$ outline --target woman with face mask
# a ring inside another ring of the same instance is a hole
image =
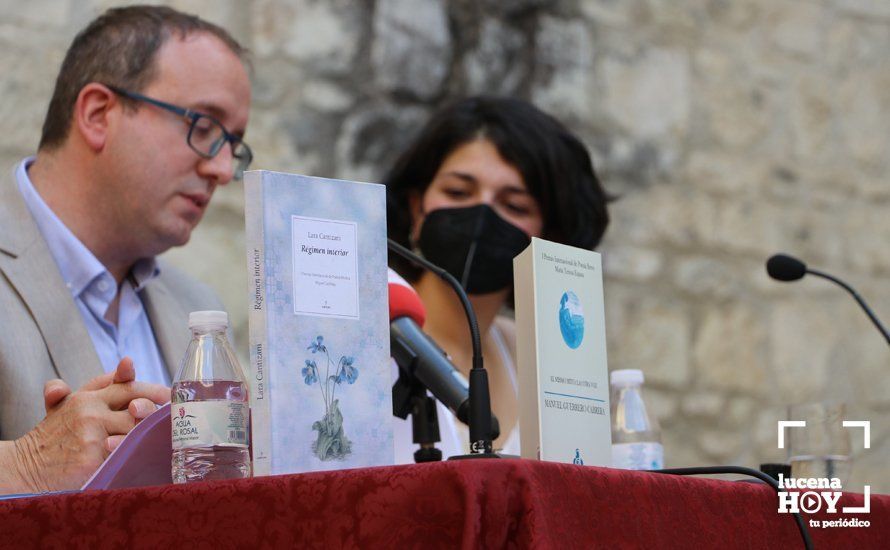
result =
[[[607,196],[596,175],[586,147],[558,121],[527,102],[514,98],[474,97],[458,101],[435,114],[386,176],[389,236],[451,273],[465,288],[477,316],[491,392],[492,408],[500,423],[500,434],[493,447],[509,454],[519,454],[518,415],[519,408],[515,352],[515,332],[511,314],[513,277],[512,260],[536,237],[592,250],[600,241],[608,223]],[[465,314],[453,290],[434,274],[420,270],[390,253],[390,264],[415,287],[428,312],[424,330],[448,353],[454,365],[467,377],[471,366],[472,349]],[[446,457],[467,452],[468,432],[441,404],[438,411],[441,441],[438,446]],[[410,423],[396,419],[396,462],[413,462]]]

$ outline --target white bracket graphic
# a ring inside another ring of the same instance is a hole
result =
[[[785,427],[806,427],[806,421],[800,420],[798,421],[777,421],[778,429],[778,449],[784,449],[785,447],[784,442],[785,444]]]
[[[870,513],[870,485],[863,485],[864,506],[856,507],[846,506],[842,508],[842,512],[846,514],[865,513]]]
[[[844,427],[859,427],[863,428],[863,433],[864,449],[870,449],[870,421],[846,421],[841,422]],[[845,513],[870,513],[870,485],[863,485],[864,506],[858,507],[843,507],[842,512]]]
[[[863,428],[864,446],[865,450],[870,448],[870,421],[846,421],[846,420],[842,422],[843,427],[859,427]]]

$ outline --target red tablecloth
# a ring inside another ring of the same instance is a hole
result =
[[[246,547],[360,548],[671,548],[802,548],[801,538],[791,516],[777,513],[777,496],[765,485],[516,460],[477,460],[269,477],[237,481],[57,495],[0,502],[0,546],[78,548],[128,547],[177,549]],[[816,548],[887,548],[890,540],[890,496],[871,495],[871,513],[857,516],[872,523],[868,528],[810,528]],[[861,506],[862,495],[844,495],[840,505]]]

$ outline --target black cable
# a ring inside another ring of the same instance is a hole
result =
[[[672,468],[656,470],[647,470],[647,472],[674,475],[702,475],[725,474],[734,474],[745,475],[756,478],[767,484],[779,494],[779,486],[775,479],[759,471],[749,468],[737,466],[710,466],[706,467]],[[806,550],[812,550],[813,547],[809,532],[803,519],[799,513],[793,512],[793,516],[801,535]]]
[[[453,288],[463,290],[457,279],[445,270],[406,248],[392,239],[388,238],[388,248],[402,257],[412,263],[418,264],[437,275],[441,278],[446,280]],[[472,345],[473,349],[472,368],[482,368],[482,359],[481,340],[477,320],[473,308],[464,292],[456,292],[466,313],[470,328]]]
[[[876,327],[884,337],[888,344],[890,344],[890,335],[880,322],[876,316],[862,298],[853,288],[843,281],[827,273],[807,268],[806,273],[813,275],[832,281],[848,291],[859,304]]]

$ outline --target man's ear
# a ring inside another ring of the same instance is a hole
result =
[[[421,226],[424,218],[423,205],[422,206],[423,193],[413,190],[409,192],[408,200],[409,202],[409,210],[411,218],[411,223],[409,235],[409,242],[413,245],[419,238]]]
[[[74,108],[72,122],[72,130],[78,132],[86,145],[95,152],[99,152],[105,147],[108,137],[110,113],[113,107],[119,104],[117,96],[104,85],[93,82],[83,87],[78,95]]]

